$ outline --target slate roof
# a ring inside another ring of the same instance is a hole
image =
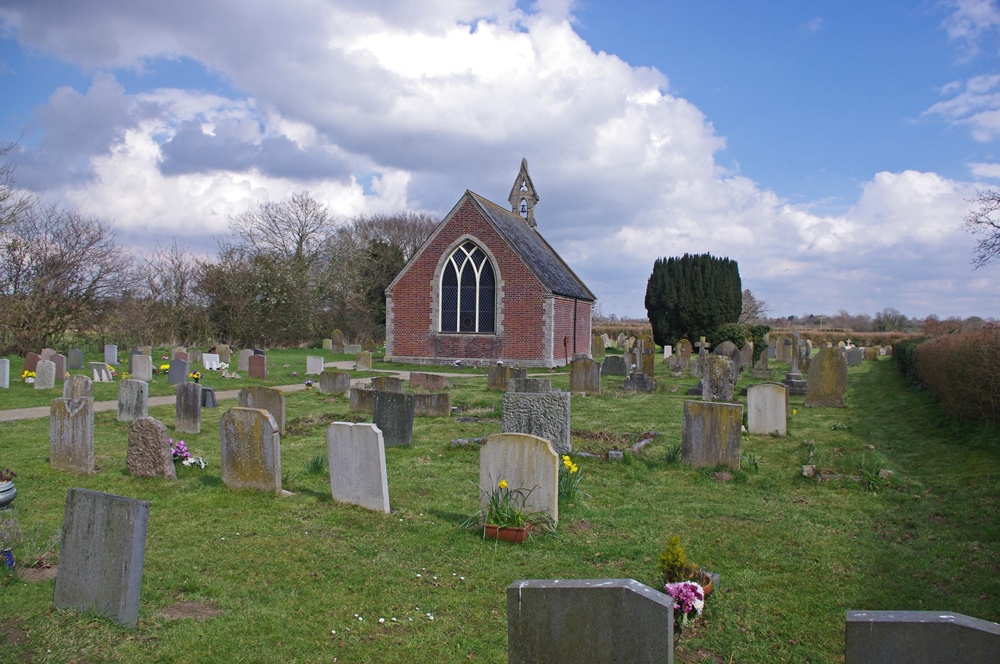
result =
[[[527,224],[523,218],[467,189],[466,194],[481,211],[486,219],[492,224],[544,286],[553,293],[586,301],[595,301],[596,297],[583,283],[536,230]]]

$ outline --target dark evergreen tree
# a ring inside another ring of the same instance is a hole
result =
[[[660,345],[675,344],[683,336],[693,341],[703,336],[712,337],[720,325],[737,322],[742,308],[742,289],[737,262],[726,258],[717,258],[708,254],[694,255],[686,254],[682,257],[659,258],[655,261],[652,273],[647,283],[645,305],[652,328],[655,343]]]

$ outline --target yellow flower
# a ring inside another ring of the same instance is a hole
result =
[[[568,455],[563,455],[563,465],[568,468],[572,467],[572,462],[570,456]]]
[[[570,466],[570,473],[573,474],[577,473],[579,470],[578,466],[575,463]]]
[[[793,409],[792,413],[793,417],[795,415],[797,415],[797,409]]]
[[[506,489],[508,486],[508,484],[506,480],[502,479],[498,484],[498,488],[502,489]]]

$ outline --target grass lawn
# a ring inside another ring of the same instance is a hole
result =
[[[14,552],[19,562],[54,561],[67,487],[82,487],[150,501],[151,509],[138,628],[128,631],[98,617],[51,609],[54,581],[0,576],[0,644],[6,661],[110,662],[175,661],[506,662],[506,586],[521,578],[628,578],[655,583],[657,553],[677,533],[692,560],[721,575],[721,586],[708,598],[704,617],[682,635],[677,660],[725,662],[842,662],[844,615],[847,609],[947,610],[1000,621],[1000,443],[995,428],[956,424],[942,416],[927,394],[906,386],[889,359],[850,368],[847,408],[807,409],[793,396],[788,437],[746,436],[744,470],[723,475],[716,469],[693,469],[664,461],[680,440],[684,392],[697,381],[660,376],[655,394],[624,394],[620,378],[605,378],[602,397],[572,397],[573,450],[598,453],[635,443],[645,432],[659,432],[653,443],[620,463],[579,456],[584,496],[561,506],[558,532],[518,545],[498,544],[457,526],[477,508],[478,447],[450,447],[453,438],[473,438],[499,431],[501,393],[487,391],[482,374],[453,379],[452,404],[469,407],[479,420],[417,418],[413,446],[386,451],[392,514],[385,515],[331,502],[328,477],[309,462],[324,454],[326,424],[348,415],[348,400],[308,391],[287,394],[288,431],[280,443],[286,497],[226,490],[220,480],[218,422],[225,407],[202,411],[202,435],[182,435],[192,452],[209,461],[206,470],[178,467],[178,482],[132,479],[125,471],[126,429],[111,412],[96,414],[95,443],[99,474],[78,477],[49,469],[46,419],[0,424],[0,465],[18,471],[16,513],[24,538]],[[296,382],[290,373],[316,350],[269,351],[273,382]],[[16,395],[0,394],[0,408],[44,404],[54,395]],[[821,470],[842,476],[822,482],[800,476],[810,452]],[[172,430],[173,406],[149,409]],[[216,610],[205,619],[172,617],[176,611]],[[568,375],[556,373],[552,385],[568,390]],[[881,468],[895,471],[890,481],[877,477]]]

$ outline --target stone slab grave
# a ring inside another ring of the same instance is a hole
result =
[[[511,378],[507,383],[507,392],[534,393],[542,393],[552,391],[551,379],[547,378]]]
[[[25,354],[23,366],[23,371],[34,372],[36,371],[38,362],[43,358],[38,354],[30,351]]]
[[[404,389],[404,379],[396,377],[384,376],[378,376],[371,379],[370,384],[372,390],[403,393]]]
[[[128,379],[119,382],[117,406],[117,421],[124,422],[132,422],[148,415],[148,383],[140,380]]]
[[[36,375],[34,385],[34,390],[48,390],[55,388],[56,370],[56,366],[54,362],[47,360],[40,360],[36,366]]]
[[[216,371],[221,369],[221,359],[218,353],[203,353],[201,357],[201,362],[204,370],[209,370]]]
[[[601,366],[601,375],[628,376],[629,372],[628,364],[624,356],[618,355],[607,355],[604,360]]]
[[[129,474],[136,477],[157,477],[172,480],[177,479],[171,448],[169,432],[166,426],[157,419],[147,416],[136,419],[129,428],[126,463]]]
[[[386,513],[390,512],[384,440],[382,432],[375,424],[335,422],[328,428],[326,436],[332,497],[334,501],[358,505],[367,509]]]
[[[994,664],[1000,660],[1000,624],[946,611],[857,611],[847,610],[846,615],[845,644],[845,664],[879,664],[895,662],[910,664],[935,664],[945,662],[968,664]]]
[[[176,432],[196,434],[201,432],[202,386],[198,383],[186,382],[177,386],[175,401],[175,423],[174,428]]]
[[[711,355],[704,358],[704,365],[702,375],[702,401],[719,402],[732,402],[738,376],[738,370],[734,366],[733,360],[728,355]]]
[[[350,355],[357,355],[363,352],[369,352],[363,350],[362,344],[343,344],[343,353]]]
[[[370,371],[372,368],[372,360],[371,353],[366,351],[361,351],[356,354],[355,370],[360,371]]]
[[[371,389],[361,388],[350,388],[349,393],[349,412],[368,413],[373,413],[376,391]]]
[[[248,364],[249,368],[248,370],[249,378],[253,379],[266,380],[267,378],[267,363],[265,355],[256,353],[249,357]]]
[[[553,448],[557,454],[569,454],[572,450],[570,438],[570,393],[555,390],[543,393],[518,393],[508,392],[503,395],[502,418],[502,432],[507,433],[522,433],[540,437],[551,442]]]
[[[90,378],[86,376],[78,374],[73,374],[65,382],[63,386],[62,398],[79,398],[84,397],[89,398],[93,396],[92,389],[92,382]]]
[[[143,354],[132,357],[132,378],[136,380],[144,381],[148,383],[152,381],[153,362],[151,357]]]
[[[586,358],[572,360],[571,364],[570,393],[582,393],[588,395],[601,395],[601,364],[592,359]]]
[[[249,370],[249,360],[253,353],[252,349],[243,349],[239,351],[237,362],[237,371],[248,372]]]
[[[284,433],[286,417],[286,398],[284,392],[275,388],[260,386],[253,386],[241,389],[238,395],[238,405],[243,408],[260,409],[268,411],[272,416],[277,424],[280,433]]]
[[[560,457],[548,440],[533,435],[518,433],[502,433],[489,436],[480,451],[479,466],[480,507],[484,507],[492,490],[496,488],[500,481],[505,479],[510,489],[523,489],[523,508],[529,512],[545,512],[555,525],[558,521],[558,470]]]
[[[749,386],[747,393],[747,427],[748,433],[756,435],[776,435],[783,436],[787,434],[788,390],[784,385],[775,383],[762,383]]]
[[[67,368],[70,370],[78,370],[83,368],[84,364],[84,355],[81,349],[70,349],[67,360]]]
[[[623,381],[622,390],[629,392],[639,392],[652,393],[655,388],[655,382],[652,378],[641,372],[633,372]]]
[[[321,375],[324,369],[324,358],[321,356],[306,356],[306,364],[305,375]]]
[[[111,344],[104,345],[104,363],[114,366],[118,364],[118,346]]]
[[[590,664],[671,664],[674,660],[673,600],[667,595],[632,579],[556,579],[552,580],[518,580],[507,587],[508,643],[508,663],[513,664],[535,664],[543,662],[586,662]]]
[[[78,398],[58,398],[50,401],[50,466],[55,469],[82,474],[92,474],[95,470],[94,437],[94,421],[93,398],[82,397]]]
[[[168,374],[168,384],[179,385],[187,382],[190,371],[190,365],[189,361],[182,359],[172,359],[170,363]]]
[[[805,403],[805,407],[845,407],[845,400],[847,381],[847,363],[842,350],[838,348],[827,347],[821,349],[812,362],[808,376]]]
[[[685,401],[682,431],[682,463],[698,467],[723,465],[736,469],[740,468],[742,419],[743,409],[741,404],[722,403],[702,401]]]
[[[514,378],[527,378],[527,370],[523,368],[510,367],[499,364],[488,367],[487,382],[487,389],[506,391],[508,382]]]
[[[108,364],[103,362],[91,362],[89,365],[93,382],[112,382],[113,378],[112,378]]]
[[[10,385],[10,359],[0,359],[0,389],[9,389]]]
[[[327,351],[331,351],[333,346],[333,340],[328,338],[322,340],[322,350]]]
[[[451,394],[447,392],[439,393],[416,393],[412,394],[414,405],[414,416],[450,417],[451,413]]]
[[[150,506],[148,502],[80,488],[70,488],[67,492],[59,558],[53,598],[53,608],[95,613],[126,627],[135,627],[137,622]]]
[[[231,490],[249,489],[279,494],[281,490],[280,434],[277,423],[268,411],[255,408],[235,407],[224,412],[220,425],[221,472],[224,485]]]
[[[412,437],[414,414],[414,402],[413,395],[393,392],[380,391],[376,390],[374,399],[373,416],[373,422],[382,432],[385,447],[412,446]]]
[[[319,385],[319,389],[322,394],[348,394],[350,390],[350,374],[346,372],[340,371],[325,370],[320,374]]]
[[[435,374],[416,372],[411,372],[409,376],[409,386],[411,390],[420,388],[432,391],[441,391],[451,387],[450,381],[444,376]]]

